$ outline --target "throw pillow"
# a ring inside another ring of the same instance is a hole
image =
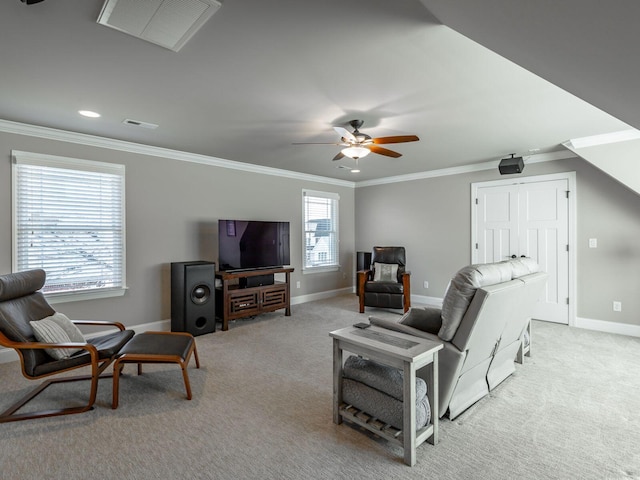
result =
[[[63,314],[59,313],[53,315],[37,321],[31,321],[30,324],[38,341],[45,343],[66,343],[73,342],[86,343],[86,340],[78,328]],[[68,358],[75,353],[81,350],[80,348],[70,349],[53,348],[45,350],[49,355],[55,359],[60,360]]]
[[[393,282],[397,282],[397,278],[398,264],[387,264],[375,262],[374,265],[374,281]]]

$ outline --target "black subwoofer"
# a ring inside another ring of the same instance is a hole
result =
[[[192,262],[177,262],[171,263],[171,330],[175,332],[188,332],[195,336],[215,332],[216,327],[215,310],[215,293],[214,289],[215,273],[215,263],[200,261]]]

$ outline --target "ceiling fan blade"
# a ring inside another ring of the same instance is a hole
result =
[[[335,161],[339,160],[345,157],[345,155],[341,152],[340,152],[331,160]]]
[[[344,128],[342,127],[333,127],[336,132],[343,138],[348,141],[354,143],[358,143],[358,141],[356,137],[350,132]]]
[[[402,143],[407,142],[419,141],[419,138],[415,135],[402,135],[398,136],[392,136],[373,138],[372,140],[374,144]]]
[[[403,155],[399,153],[385,148],[379,147],[375,145],[369,145],[368,147],[371,151],[371,152],[395,158],[401,157]]]

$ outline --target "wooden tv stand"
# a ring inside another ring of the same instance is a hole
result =
[[[230,320],[251,316],[284,308],[286,317],[291,315],[290,300],[290,273],[295,270],[291,268],[271,268],[236,272],[217,271],[214,276],[221,281],[221,285],[216,287],[216,313],[222,322],[222,330],[226,332]],[[285,281],[276,281],[270,285],[263,285],[243,288],[240,280],[258,276],[275,274],[277,273],[285,273]]]

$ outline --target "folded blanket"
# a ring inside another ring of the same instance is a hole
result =
[[[346,359],[343,369],[343,401],[401,430],[403,423],[403,374],[401,370],[353,355]],[[426,382],[420,378],[416,378],[416,428],[422,428],[430,422],[430,405],[426,396],[427,390]]]
[[[377,362],[353,355],[350,355],[345,362],[343,369],[343,377],[352,379],[358,381],[383,392],[401,401],[403,400],[403,372],[397,368],[381,364]],[[417,399],[421,399],[425,397],[427,392],[427,387],[426,383],[423,379],[418,377],[416,380],[416,395]]]
[[[357,381],[347,378],[343,378],[343,401],[392,426],[400,430],[403,430],[403,402],[383,392]],[[428,398],[425,396],[416,401],[416,429],[420,429],[429,423],[431,414]]]

